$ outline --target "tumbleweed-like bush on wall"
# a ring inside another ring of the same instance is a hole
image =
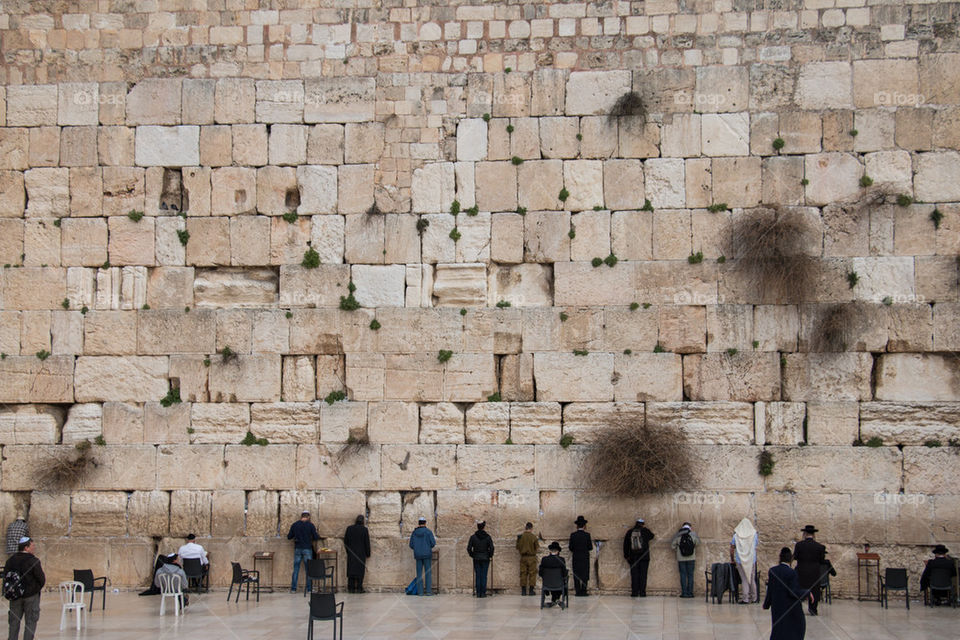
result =
[[[610,421],[595,437],[586,457],[585,465],[591,489],[601,493],[629,497],[652,493],[661,493],[689,488],[691,481],[692,458],[687,438],[682,431],[623,419]]]
[[[45,465],[37,470],[34,475],[33,480],[38,489],[54,490],[76,488],[80,486],[85,478],[98,464],[92,455],[92,446],[89,441],[84,440],[71,449],[63,448],[49,455]]]

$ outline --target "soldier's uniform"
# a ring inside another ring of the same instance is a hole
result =
[[[529,531],[525,531],[517,537],[516,547],[520,554],[520,582],[522,589],[525,594],[534,595],[534,590],[536,585],[538,565],[537,556],[539,544],[536,535]]]

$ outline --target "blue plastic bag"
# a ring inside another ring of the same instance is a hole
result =
[[[405,590],[406,595],[418,595],[419,587],[418,582],[416,577],[408,585]]]

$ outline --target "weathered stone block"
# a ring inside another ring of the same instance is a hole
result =
[[[373,77],[324,77],[305,79],[303,118],[305,122],[362,122],[374,120],[376,83]]]
[[[170,167],[193,166],[199,165],[199,127],[192,125],[175,127],[143,126],[137,127],[135,147],[135,158],[137,166],[163,166]]]
[[[952,201],[960,199],[960,170],[958,166],[960,162],[960,154],[954,151],[921,154],[918,156],[916,173],[914,177],[915,191],[918,200],[929,201]]]
[[[487,306],[494,306],[503,301],[509,302],[512,307],[551,306],[553,302],[551,287],[552,281],[552,270],[548,265],[532,264],[523,264],[507,267],[495,266],[490,269],[487,286]],[[436,282],[433,289],[436,291]]]
[[[400,490],[420,490],[441,489],[456,485],[456,445],[382,445],[381,450],[381,475],[382,488]]]
[[[768,490],[783,490],[825,492],[848,492],[852,486],[863,492],[891,491],[898,492],[901,480],[901,454],[895,449],[886,447],[876,448],[863,447],[845,448],[806,446],[772,450],[776,462],[772,475],[767,477],[765,483]]]
[[[138,349],[140,353],[154,355],[177,353],[213,353],[216,349],[215,337],[216,315],[211,311],[199,309],[191,313],[184,313],[182,309],[174,310],[151,310],[141,311],[138,315]]]
[[[749,156],[749,116],[747,112],[724,114],[705,114],[701,116],[701,143],[702,153],[707,156]]]
[[[474,445],[462,445],[457,448],[457,487],[464,489],[472,489],[478,487],[491,487],[501,489],[533,489],[535,468],[534,448],[529,446],[506,447],[491,445],[482,446]]]
[[[632,82],[631,72],[624,70],[616,71],[589,71],[571,72],[566,84],[566,100],[565,111],[567,115],[605,115],[609,114],[617,99],[631,90]]]
[[[852,88],[853,74],[850,62],[813,62],[805,64],[801,67],[794,98],[798,106],[804,109],[816,110],[827,109],[849,109],[853,107],[853,95]]]
[[[379,307],[393,306],[400,307],[404,306],[405,294],[406,270],[404,265],[387,265],[383,266],[367,265],[354,265],[351,270],[351,280],[357,288],[354,294],[357,300],[362,306],[374,308]]]
[[[561,436],[561,408],[558,403],[550,402],[516,402],[510,404],[510,437],[513,442],[520,445],[539,444],[558,444]]]
[[[367,434],[371,443],[398,444],[411,444],[417,442],[419,426],[419,412],[416,403],[396,402],[372,402],[368,405],[367,426]]]
[[[957,401],[960,391],[957,386],[958,367],[956,359],[934,354],[885,354],[880,356],[877,365],[875,396],[877,400],[892,401]]]
[[[109,239],[108,250],[111,264],[118,265],[153,265],[155,261],[155,219],[147,216],[136,222],[125,216],[113,216],[108,219],[109,233]]]
[[[725,402],[696,402],[670,403],[648,402],[646,406],[646,424],[670,430],[674,429],[684,432],[692,444],[728,444],[745,445],[752,444],[754,435],[753,408],[749,403]]]
[[[27,199],[27,207],[24,213],[25,217],[61,217],[66,215],[69,209],[69,168],[37,168],[24,171],[24,183]]]
[[[872,357],[866,353],[812,353],[808,354],[788,354],[783,376],[784,383],[782,391],[784,400],[795,401],[845,401],[866,400],[870,398],[870,383],[872,364]]]
[[[313,402],[289,402],[266,404],[251,404],[250,409],[250,430],[256,437],[264,437],[271,443],[315,443],[319,440],[320,414],[318,405]]]
[[[561,353],[535,353],[534,358],[534,376],[537,382],[537,401],[609,401],[613,399],[613,388],[612,379],[614,367],[614,356],[610,354],[596,353],[583,356]]]
[[[778,354],[774,352],[765,353],[714,353],[703,355],[689,355],[684,358],[684,395],[692,400],[709,401],[721,401],[726,400],[751,402],[777,400],[780,396],[780,374]]]
[[[462,444],[464,440],[464,412],[453,403],[441,403],[425,405],[420,409],[420,429],[419,440],[420,444]]]
[[[554,304],[558,306],[605,305],[628,305],[634,301],[635,268],[632,263],[620,262],[611,268],[604,265],[596,268],[586,262],[557,262],[554,266]]]
[[[682,382],[681,359],[679,355],[667,353],[614,354],[614,370],[613,377],[614,399],[618,401],[633,401],[656,400],[668,401],[682,399]]]
[[[255,354],[251,355],[237,355],[228,359],[222,357],[214,358],[210,368],[210,379],[209,383],[211,400],[215,402],[275,402],[279,400],[281,389],[281,359],[279,355],[267,354]]]
[[[76,397],[78,402],[160,400],[169,391],[167,357],[145,356],[82,356],[77,359],[75,375]]]
[[[518,179],[517,167],[509,162],[477,162],[475,169],[476,193],[476,202],[481,210],[493,212],[498,211],[511,211],[516,209],[518,205],[518,193],[517,189]]]
[[[685,190],[685,167],[683,159],[665,158],[648,160],[644,163],[645,179],[644,190],[646,196],[655,208],[685,206],[686,195]]]
[[[6,88],[6,116],[7,126],[33,126],[56,125],[58,112],[58,92],[57,85],[11,85]]]

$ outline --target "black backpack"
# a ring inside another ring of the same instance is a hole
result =
[[[20,573],[14,570],[10,570],[5,573],[3,580],[3,597],[11,601],[19,599],[23,597],[26,589],[23,579]]]
[[[690,556],[694,554],[695,548],[695,544],[692,537],[688,532],[684,532],[681,536],[678,543],[678,548],[682,556]]]

